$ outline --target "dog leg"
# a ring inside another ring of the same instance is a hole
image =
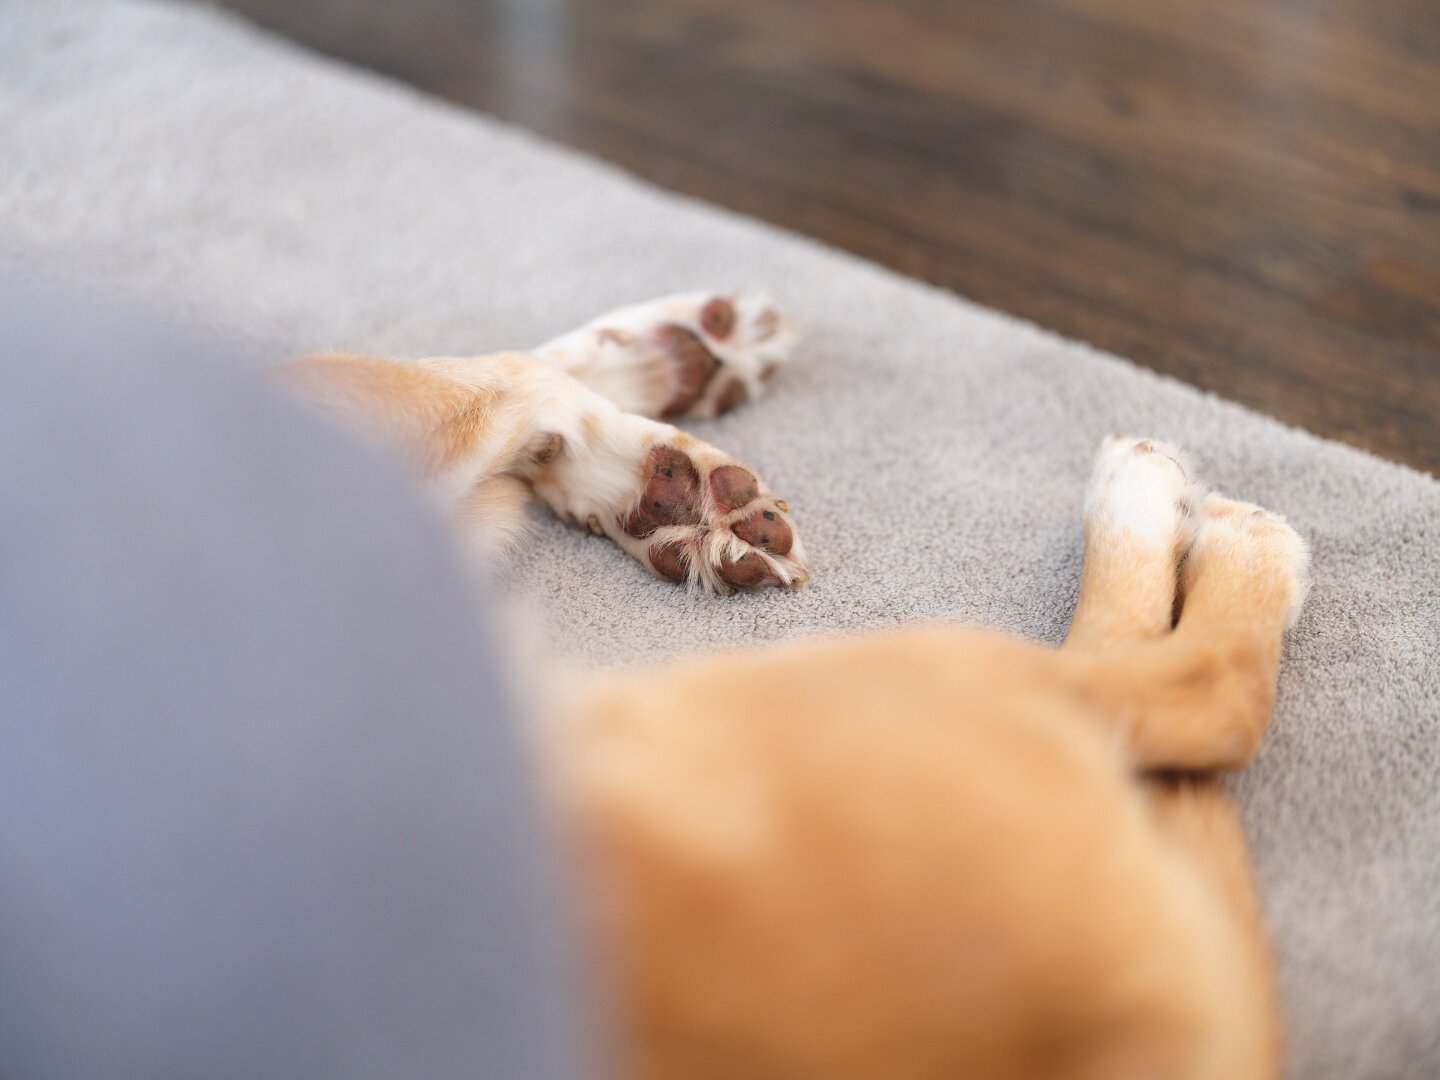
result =
[[[1242,1080],[1271,1080],[1279,1075],[1284,1041],[1267,931],[1253,877],[1242,824],[1233,803],[1220,781],[1213,777],[1148,778],[1143,786],[1150,818],[1162,841],[1191,867],[1208,906],[1220,913],[1230,932],[1209,944],[1210,951],[1225,950],[1231,955],[1227,967],[1235,973],[1230,985],[1234,1040],[1228,1045],[1232,1059],[1223,1063],[1217,1074]]]
[[[565,520],[607,536],[659,577],[722,593],[768,585],[799,586],[809,577],[806,555],[784,500],[776,498],[754,472],[718,449],[665,424],[626,412],[573,378],[524,353],[471,358],[437,358],[408,362],[348,354],[324,354],[296,360],[279,372],[291,387],[397,451],[465,521],[486,523],[494,533],[512,535],[523,481]]]
[[[1179,450],[1157,441],[1113,436],[1105,440],[1097,459],[1085,504],[1085,554],[1079,598],[1065,644],[1069,648],[1095,650],[1123,643],[1157,638],[1170,631],[1176,602],[1179,566],[1193,538],[1196,502],[1202,492],[1193,485],[1188,465]]]
[[[649,301],[617,309],[539,347],[534,354],[556,366],[627,411],[664,419],[713,417],[761,394],[767,381],[787,359],[797,337],[792,324],[760,294],[698,292]]]
[[[1099,713],[1123,732],[1137,767],[1147,771],[1213,771],[1243,767],[1255,753],[1270,719],[1283,633],[1296,618],[1308,587],[1308,552],[1304,541],[1280,518],[1252,505],[1209,495],[1202,502],[1203,519],[1182,571],[1183,610],[1176,631],[1162,638],[1100,653],[1071,655],[1076,679],[1099,706]]]
[[[1179,771],[1240,767],[1253,755],[1270,720],[1282,635],[1297,615],[1306,591],[1308,560],[1304,543],[1283,521],[1255,507],[1211,495],[1197,501],[1182,460],[1155,461],[1161,445],[1109,440],[1104,448],[1087,504],[1087,549],[1081,599],[1064,658],[1080,666],[1090,694],[1101,699],[1106,724],[1120,727],[1133,761],[1148,773],[1141,782],[1150,819],[1160,839],[1191,870],[1199,893],[1222,921],[1208,932],[1206,952],[1228,957],[1224,966],[1236,975],[1227,994],[1233,1022],[1217,1075],[1260,1079],[1280,1075],[1282,1031],[1267,936],[1238,813],[1215,775],[1175,775]],[[1171,612],[1180,608],[1178,627],[1171,633]]]

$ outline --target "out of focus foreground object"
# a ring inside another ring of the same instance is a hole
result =
[[[444,542],[420,501],[390,468],[220,363],[195,361],[196,347],[11,295],[0,297],[0,965],[0,1074],[9,1080],[218,1078],[571,1077],[579,1074],[575,1020],[544,836],[513,718],[482,627]]]

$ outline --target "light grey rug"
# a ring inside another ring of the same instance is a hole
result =
[[[593,664],[620,664],[719,645],[939,618],[975,621],[1056,642],[1063,635],[1081,558],[1080,501],[1093,449],[1110,430],[1154,434],[1185,444],[1216,486],[1284,513],[1313,542],[1315,591],[1290,643],[1274,730],[1260,759],[1238,782],[1277,941],[1296,1079],[1440,1076],[1440,485],[1429,478],[1297,431],[822,246],[658,191],[536,139],[293,49],[204,8],[89,0],[10,0],[0,7],[0,253],[45,276],[87,281],[248,341],[257,358],[336,344],[409,355],[531,345],[616,304],[692,287],[768,287],[808,335],[770,398],[696,431],[752,462],[793,505],[816,565],[813,583],[800,593],[699,599],[651,579],[608,544],[543,520],[517,577],[549,628],[556,653]]]

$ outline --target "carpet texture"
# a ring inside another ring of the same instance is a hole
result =
[[[1288,647],[1274,728],[1257,763],[1237,780],[1278,949],[1293,1078],[1440,1076],[1440,487],[1434,480],[1285,426],[793,235],[653,190],[611,169],[389,83],[297,51],[206,8],[92,0],[11,0],[0,11],[0,255],[33,276],[77,281],[224,332],[264,358],[328,345],[409,354],[478,352],[535,344],[613,305],[687,288],[767,287],[807,335],[771,397],[695,431],[753,464],[790,500],[816,565],[803,592],[702,599],[651,579],[609,544],[543,519],[514,579],[547,628],[555,655],[590,665],[626,664],[713,647],[932,619],[966,620],[1058,642],[1074,599],[1081,556],[1080,503],[1092,453],[1107,431],[1157,435],[1186,445],[1213,485],[1284,513],[1313,544],[1315,590]]]

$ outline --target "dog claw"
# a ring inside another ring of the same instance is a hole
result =
[[[588,516],[587,527],[590,532],[597,536],[604,536],[605,532],[597,516],[593,515]]]

